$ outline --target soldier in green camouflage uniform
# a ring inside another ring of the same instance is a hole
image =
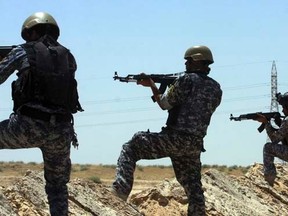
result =
[[[204,151],[203,143],[203,139],[206,134],[207,130],[212,114],[219,105],[221,101],[222,93],[220,86],[217,82],[208,76],[210,70],[209,65],[213,63],[213,58],[210,49],[205,46],[194,46],[186,51],[185,55],[186,63],[186,71],[184,75],[176,79],[166,94],[161,95],[157,87],[152,79],[143,79],[137,83],[151,88],[154,97],[160,107],[165,110],[168,110],[169,114],[166,124],[159,133],[145,132],[139,132],[134,135],[131,140],[124,144],[118,160],[116,171],[116,178],[112,186],[112,191],[126,201],[132,189],[133,183],[133,174],[135,170],[136,162],[141,159],[154,159],[170,157],[175,173],[177,179],[184,189],[188,197],[189,202],[188,213],[189,216],[200,216],[205,215],[205,201],[201,181],[201,166],[200,157],[201,151]]]
[[[12,96],[14,103],[13,112],[8,119],[0,122],[0,149],[40,148],[43,156],[44,164],[44,175],[46,182],[45,188],[47,195],[50,208],[50,212],[52,216],[64,216],[68,215],[68,196],[67,183],[69,182],[71,169],[70,152],[71,142],[77,142],[74,131],[72,113],[82,110],[78,100],[78,96],[76,87],[70,86],[75,95],[71,97],[66,87],[74,78],[76,67],[76,63],[74,58],[66,48],[62,46],[56,41],[59,35],[59,29],[56,22],[52,16],[46,13],[38,12],[27,18],[22,27],[22,36],[26,43],[18,46],[11,51],[0,63],[0,84],[6,81],[8,77],[17,71],[17,78],[12,84]],[[67,75],[63,82],[59,81],[58,74],[62,77],[62,72]],[[72,97],[74,97],[77,106],[68,102]],[[49,89],[59,93],[54,95],[55,99],[49,96],[53,95]],[[41,72],[45,73],[45,79],[41,80]],[[44,47],[44,52],[40,51],[37,46]],[[61,91],[66,92],[63,99]],[[60,85],[56,86],[54,82],[59,82]],[[65,104],[57,103],[64,100]],[[56,72],[50,76],[51,71]],[[50,57],[51,52],[53,54],[51,59]],[[48,85],[44,85],[47,80]]]
[[[285,119],[281,121],[281,119],[275,119],[276,124],[279,126],[279,129],[275,129],[271,124],[271,122],[266,119],[265,116],[259,114],[258,118],[256,120],[260,122],[265,124],[265,128],[268,135],[271,141],[265,144],[263,150],[263,156],[264,176],[265,180],[273,187],[276,176],[276,169],[274,163],[274,158],[277,157],[284,161],[288,162],[288,117],[287,119],[288,113],[288,92],[283,95],[279,93],[277,95],[277,99],[278,103],[282,106],[282,111],[285,115]]]

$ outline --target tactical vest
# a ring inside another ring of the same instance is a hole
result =
[[[34,102],[39,103],[48,108],[63,108],[66,112],[75,113],[78,111],[83,111],[80,104],[77,89],[77,82],[75,79],[76,63],[74,58],[70,51],[47,35],[36,41],[23,44],[22,46],[26,51],[30,67],[21,69],[17,74],[18,78],[12,84],[12,96],[14,103],[13,111],[15,111],[27,102]]]
[[[176,125],[180,110],[181,109],[181,105],[176,105],[178,106],[175,106],[169,110],[168,111],[168,117],[166,123],[167,126],[174,126]],[[191,73],[195,73],[202,77],[204,79],[208,79],[210,78],[207,75],[209,74],[203,71],[194,71],[192,72],[188,72]],[[187,71],[186,73],[188,73]]]

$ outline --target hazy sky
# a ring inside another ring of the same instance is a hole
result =
[[[167,118],[167,112],[162,110],[152,102],[150,89],[131,83],[121,83],[112,79],[115,70],[119,75],[136,74],[141,72],[152,73],[168,73],[185,71],[183,55],[187,48],[194,45],[206,45],[212,50],[215,62],[212,66],[210,75],[220,83],[224,92],[222,102],[213,116],[205,141],[206,152],[202,156],[202,164],[241,165],[250,165],[256,162],[262,162],[262,149],[267,137],[265,133],[258,133],[257,128],[260,123],[252,121],[232,122],[228,119],[231,113],[235,115],[252,112],[266,112],[270,110],[271,96],[271,75],[272,61],[275,61],[278,74],[278,91],[288,91],[287,72],[288,65],[287,54],[287,35],[288,5],[286,0],[271,1],[265,0],[241,0],[237,1],[221,0],[216,1],[210,0],[195,1],[191,0],[111,0],[38,1],[1,0],[1,28],[0,45],[20,44],[24,42],[20,35],[21,27],[25,19],[34,12],[41,11],[49,12],[56,19],[61,30],[59,42],[68,47],[74,55],[78,64],[77,76],[79,87],[80,100],[85,111],[75,115],[75,127],[80,144],[78,150],[71,148],[72,163],[116,164],[122,145],[126,142],[138,131],[149,129],[154,132],[160,131]],[[0,161],[42,162],[41,152],[37,148],[27,150],[0,150]],[[12,109],[11,91],[10,87],[15,75],[1,85],[0,119],[7,119]],[[148,161],[140,161],[139,164],[159,164],[170,165],[170,159]]]

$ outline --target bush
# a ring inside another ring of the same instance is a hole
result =
[[[85,171],[89,169],[89,165],[80,165],[80,171]]]
[[[143,170],[144,172],[144,167],[140,165],[137,165],[137,169],[142,172]]]
[[[93,176],[89,177],[89,180],[93,181],[95,183],[102,183],[101,179],[97,176]]]

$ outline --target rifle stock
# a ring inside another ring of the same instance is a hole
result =
[[[256,120],[259,114],[265,116],[267,120],[269,120],[273,118],[276,119],[284,118],[284,116],[281,116],[279,112],[256,112],[254,113],[242,114],[237,117],[234,117],[231,113],[230,116],[230,120],[238,121],[247,120]],[[260,134],[265,128],[265,124],[263,122],[257,130],[259,131]]]

